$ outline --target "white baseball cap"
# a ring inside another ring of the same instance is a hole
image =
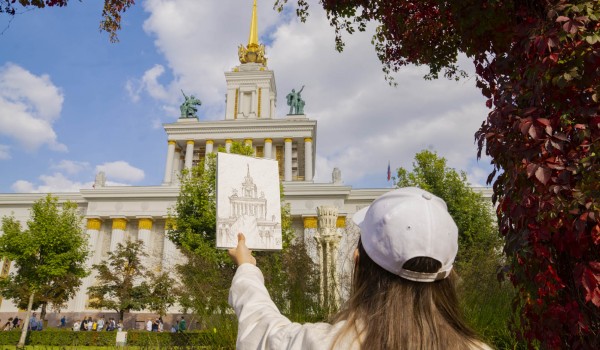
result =
[[[379,266],[392,273],[409,280],[420,282],[430,282],[446,278],[450,274],[458,249],[458,228],[448,212],[446,203],[440,198],[424,190],[414,187],[407,187],[391,191],[379,197],[369,206],[360,210],[353,215],[353,221],[360,227],[362,244],[369,257]],[[441,262],[442,266],[438,272],[430,273],[424,273],[407,270],[403,268],[404,263],[415,257],[429,257]]]

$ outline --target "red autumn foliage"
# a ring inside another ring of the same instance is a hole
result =
[[[451,78],[461,74],[456,64],[458,52],[465,54],[474,62],[478,85],[487,100],[486,105],[491,111],[475,136],[479,151],[491,156],[494,170],[488,179],[493,185],[501,235],[505,237],[505,251],[510,267],[508,276],[517,288],[513,329],[517,335],[527,340],[531,347],[537,340],[544,349],[600,349],[600,139],[600,3],[596,1],[534,0],[433,0],[411,1],[321,0],[336,33],[340,50],[343,46],[340,34],[363,29],[368,21],[379,23],[373,42],[386,72],[396,71],[406,64],[428,65],[430,69],[429,77],[436,78],[440,72]],[[300,5],[300,12],[307,10]]]

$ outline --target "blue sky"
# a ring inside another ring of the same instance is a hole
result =
[[[0,193],[21,192],[72,191],[91,187],[96,171],[104,170],[111,185],[158,185],[162,182],[166,151],[166,137],[161,124],[176,121],[181,96],[180,88],[204,101],[199,114],[202,121],[223,119],[225,86],[224,72],[237,65],[237,46],[247,42],[252,1],[143,0],[125,13],[117,44],[110,43],[107,34],[98,31],[102,1],[71,1],[66,8],[32,10],[14,17],[0,16]],[[267,45],[269,68],[275,71],[279,98],[277,106],[279,118],[287,112],[283,95],[304,84],[307,116],[318,121],[316,182],[330,182],[333,166],[341,169],[344,182],[357,187],[389,187],[386,177],[388,160],[393,168],[410,167],[414,154],[423,149],[432,149],[447,158],[450,166],[466,171],[472,184],[482,185],[489,171],[488,159],[477,162],[473,135],[487,114],[483,98],[474,86],[474,79],[426,81],[421,78],[427,70],[417,67],[408,67],[396,76],[400,86],[393,88],[386,85],[367,32],[346,37],[346,50],[340,54],[334,50],[333,32],[318,4],[313,2],[308,22],[302,25],[291,13],[279,14],[272,9],[272,1],[258,0],[260,41]]]

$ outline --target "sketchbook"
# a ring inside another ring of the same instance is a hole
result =
[[[257,158],[220,152],[217,156],[216,211],[216,248],[231,248],[237,246],[237,233],[243,233],[246,238],[246,245],[252,250],[282,250],[282,244],[280,188],[277,160]]]

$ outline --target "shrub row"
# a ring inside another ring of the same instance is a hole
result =
[[[232,339],[230,332],[208,331],[192,331],[184,333],[172,333],[162,332],[162,333],[142,331],[127,331],[127,345],[132,346],[159,348],[184,347],[235,348],[235,334]],[[47,329],[42,331],[28,332],[27,345],[66,346],[114,346],[116,341],[116,332],[75,332],[68,330]],[[17,345],[21,333],[20,329],[15,331],[10,331],[0,332],[0,345]]]
[[[26,343],[29,345],[66,346],[114,346],[116,341],[116,332],[76,332],[69,330],[58,330],[52,329],[41,331],[32,331],[28,333]],[[0,332],[0,345],[16,345],[20,339],[21,331],[19,330]]]

